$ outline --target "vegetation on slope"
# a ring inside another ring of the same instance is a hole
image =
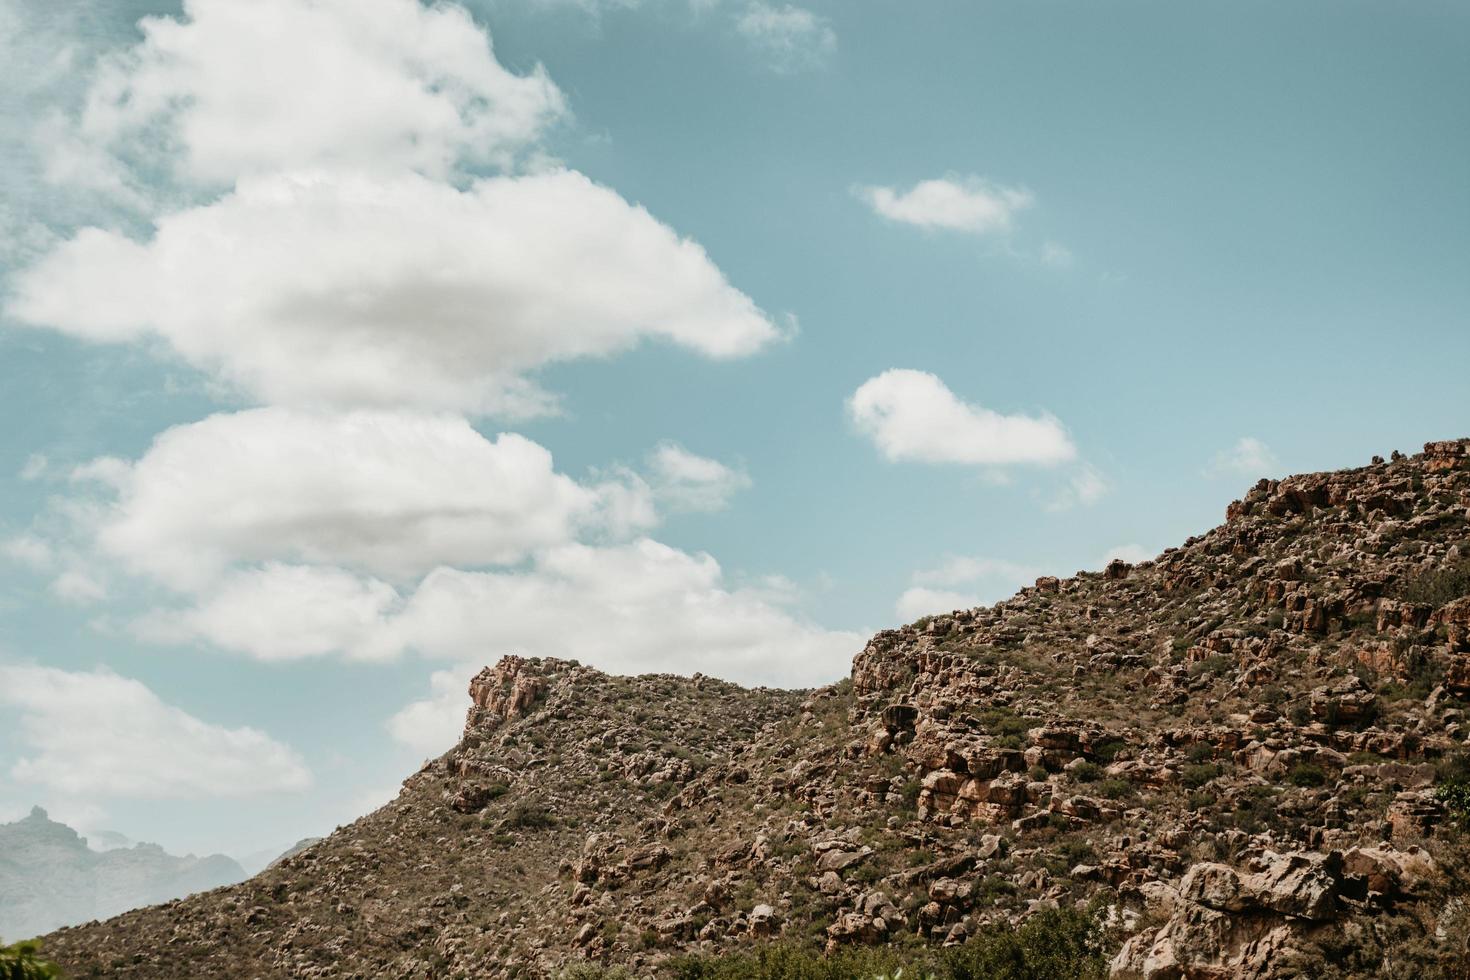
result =
[[[1037,914],[1015,929],[994,925],[959,946],[942,949],[926,947],[850,947],[826,955],[816,947],[788,941],[723,955],[679,957],[668,964],[664,973],[675,980],[961,980],[1092,980],[1106,975],[1102,930],[1096,913],[1065,909],[1048,909]],[[620,968],[607,969],[584,963],[567,971],[562,980],[631,980],[632,975]]]
[[[6,946],[0,946],[0,980],[58,980],[62,975],[59,969],[53,964],[42,959],[39,943],[32,941]]]

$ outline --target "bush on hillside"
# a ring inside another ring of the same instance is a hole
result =
[[[1412,603],[1420,603],[1436,607],[1442,606],[1457,599],[1470,595],[1470,558],[1452,564],[1407,576],[1399,585],[1397,591],[1399,598]]]
[[[53,964],[42,959],[40,953],[40,943],[33,941],[6,946],[0,946],[0,980],[59,980],[62,975],[59,969]]]

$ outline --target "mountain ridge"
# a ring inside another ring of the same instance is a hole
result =
[[[62,926],[110,916],[126,910],[241,881],[247,876],[235,860],[219,853],[202,857],[170,855],[158,844],[138,843],[99,851],[89,848],[87,840],[67,825],[51,820],[43,808],[36,806],[25,819],[0,825],[0,935],[14,941]]]
[[[987,930],[1011,928],[1050,907],[1098,913],[1097,957],[1114,977],[1463,976],[1470,915],[1459,787],[1470,785],[1465,713],[1470,692],[1470,440],[1445,440],[1356,469],[1260,481],[1227,508],[1225,523],[1145,562],[1038,581],[1005,601],[879,632],[856,656],[850,678],[809,692],[743,688],[707,677],[611,677],[572,661],[505,658],[473,679],[462,741],[408,778],[397,800],[241,884],[49,936],[47,949],[76,977],[551,977],[578,963],[668,973],[680,955],[730,955],[774,939],[815,948],[959,946]]]

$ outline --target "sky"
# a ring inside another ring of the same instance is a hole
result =
[[[750,684],[809,686],[838,680],[871,633],[928,614],[998,600],[1037,577],[1147,558],[1221,521],[1225,506],[1261,477],[1348,466],[1470,430],[1470,8],[1454,3],[1260,3],[661,0],[193,0],[0,3],[0,599],[0,819],[40,804],[84,831],[110,829],[180,851],[248,854],[324,833],[390,799],[401,779],[456,740],[473,672],[507,654],[570,657],[612,672],[700,672]]]

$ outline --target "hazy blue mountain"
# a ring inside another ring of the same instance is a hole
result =
[[[105,918],[133,908],[154,904],[243,880],[247,875],[237,862],[223,854],[202,857],[169,855],[159,845],[143,843],[115,847],[114,835],[106,835],[108,850],[96,851],[73,829],[52,819],[38,806],[24,819],[0,826],[0,937],[13,941],[46,932],[61,926]]]

